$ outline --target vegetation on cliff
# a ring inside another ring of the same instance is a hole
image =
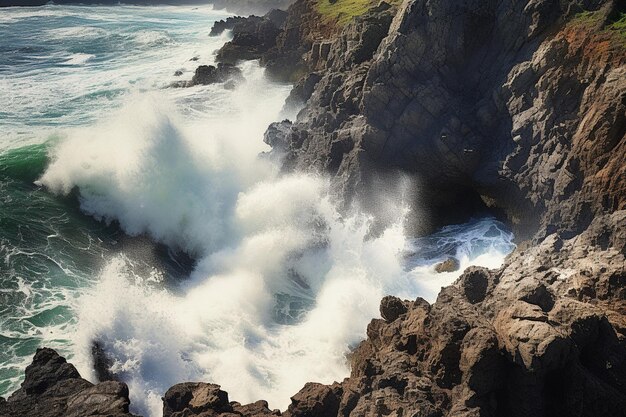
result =
[[[337,24],[341,26],[345,26],[349,22],[355,17],[364,15],[369,10],[377,5],[381,1],[373,0],[317,0],[317,10],[323,19]],[[392,0],[388,2],[397,6],[402,1],[400,0]]]

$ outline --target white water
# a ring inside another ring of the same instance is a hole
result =
[[[261,137],[269,122],[285,117],[280,110],[290,87],[267,82],[256,62],[243,65],[246,83],[232,92],[217,85],[187,89],[160,89],[181,65],[190,77],[188,57],[197,50],[210,63],[210,53],[196,43],[178,52],[175,39],[160,29],[148,29],[123,36],[143,48],[141,60],[116,55],[103,64],[96,54],[81,53],[62,54],[64,61],[50,77],[51,94],[42,98],[28,75],[14,80],[25,90],[17,99],[16,114],[42,113],[45,106],[61,106],[58,95],[79,97],[88,84],[89,69],[99,65],[98,81],[126,91],[120,99],[98,101],[96,106],[64,116],[73,121],[60,130],[61,139],[51,152],[52,162],[39,181],[51,192],[65,195],[78,186],[82,211],[99,219],[118,222],[127,234],[142,235],[193,254],[199,261],[188,280],[168,284],[159,273],[138,272],[124,254],[107,259],[94,284],[69,301],[78,321],[55,330],[71,340],[72,361],[84,376],[93,380],[91,342],[97,339],[114,360],[113,370],[130,386],[133,412],[149,416],[161,416],[163,392],[174,383],[197,380],[219,383],[238,402],[268,399],[271,408],[286,408],[290,397],[308,381],[328,383],[345,378],[350,372],[344,355],[364,337],[367,323],[378,314],[379,300],[386,294],[434,299],[439,287],[453,281],[460,273],[434,274],[433,265],[450,254],[438,246],[445,240],[464,267],[471,264],[499,265],[510,246],[511,235],[492,233],[494,221],[488,220],[443,231],[433,253],[407,256],[429,242],[409,239],[402,231],[407,210],[403,201],[394,201],[395,212],[385,214],[393,223],[376,238],[367,237],[371,219],[355,210],[340,216],[329,194],[327,179],[299,173],[281,176],[271,161],[257,156],[268,149]],[[51,31],[55,37],[99,38],[104,33],[89,26]]]

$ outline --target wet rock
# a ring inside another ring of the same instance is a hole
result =
[[[206,85],[218,83],[229,83],[229,85],[224,87],[232,89],[240,82],[244,80],[241,70],[236,66],[229,64],[218,63],[217,66],[209,65],[202,65],[197,68],[194,75],[190,81],[180,81],[172,83],[170,86],[175,88],[188,87],[199,85]]]
[[[112,359],[107,354],[102,346],[102,344],[95,340],[92,344],[91,352],[93,361],[93,365],[98,381],[116,381],[120,379],[110,370],[113,364]]]
[[[448,258],[448,259],[435,265],[435,270],[437,273],[452,272],[456,271],[460,268],[460,264],[458,260],[455,258]]]
[[[241,70],[236,66],[227,64],[220,63],[216,66],[208,65],[202,65],[197,68],[191,81],[191,85],[205,85],[224,82],[231,80],[235,81],[244,79],[243,78]]]
[[[240,16],[230,16],[226,20],[222,20],[216,21],[213,25],[209,34],[209,36],[217,36],[221,35],[224,31],[233,29],[236,24],[244,22],[248,18]]]
[[[193,383],[189,382],[175,385],[167,390],[163,398],[164,407],[163,412],[163,417],[177,417],[185,415],[197,415],[206,412],[224,413],[233,411],[232,407],[229,402],[227,393],[221,390],[219,385],[203,383]]]
[[[276,45],[276,39],[281,31],[271,19],[263,17],[251,16],[235,23],[232,28],[233,39],[226,43],[217,53],[216,57],[219,62],[233,64],[243,60],[252,60],[261,58],[263,54]]]
[[[113,381],[103,382],[95,385],[81,378],[75,367],[67,362],[53,350],[48,348],[37,349],[32,363],[27,368],[22,386],[5,401],[0,401],[0,415],[10,417],[36,416],[41,417],[79,417],[88,416],[133,417],[128,412],[129,405],[128,388],[124,383]]]
[[[475,304],[484,300],[487,294],[487,290],[489,285],[490,275],[489,271],[484,268],[470,267],[463,274],[459,279],[461,287],[465,296],[470,303]]]

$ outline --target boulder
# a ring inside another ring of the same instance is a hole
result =
[[[124,383],[113,381],[102,382],[95,385],[81,378],[77,370],[55,351],[48,348],[37,349],[32,362],[27,368],[24,381],[19,389],[6,400],[0,401],[0,416],[9,417],[35,416],[40,417],[73,417],[96,416],[121,417],[134,417],[128,412],[130,403],[128,388]]]
[[[381,300],[380,307],[380,312],[382,317],[388,322],[392,322],[402,315],[408,311],[406,306],[404,302],[400,299],[396,297],[392,296],[386,296]]]
[[[450,258],[435,265],[435,270],[437,273],[452,272],[456,271],[460,268],[460,264],[458,260],[455,258],[450,257]]]

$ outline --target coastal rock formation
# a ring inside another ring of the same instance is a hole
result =
[[[190,81],[182,81],[176,82],[171,85],[173,87],[191,87],[197,85],[206,85],[218,83],[232,82],[236,83],[242,81],[243,79],[242,71],[234,65],[221,63],[218,63],[217,66],[209,65],[202,65],[196,68],[194,75]]]
[[[20,389],[15,392],[6,400],[0,398],[0,417],[22,417],[26,416],[41,417],[81,417],[88,416],[133,417],[128,412],[129,405],[128,388],[124,383],[113,381],[102,382],[95,385],[81,378],[75,367],[67,362],[53,350],[48,348],[37,349],[32,364],[26,368],[24,381]]]
[[[214,23],[210,31],[209,36],[217,36],[221,35],[224,31],[228,30],[232,30],[236,25],[245,21],[249,18],[241,16],[231,16],[224,20],[220,20]]]
[[[340,195],[362,195],[365,202],[380,173],[396,169],[419,179],[423,213],[429,213],[434,226],[460,220],[456,213],[470,214],[484,205],[502,208],[526,238],[538,227],[566,221],[573,232],[581,231],[595,214],[624,207],[625,201],[611,192],[606,197],[588,192],[591,187],[621,190],[625,186],[621,157],[624,153],[624,98],[625,90],[623,33],[610,27],[621,14],[617,1],[565,2],[510,1],[462,3],[413,0],[404,2],[391,25],[375,8],[343,28],[341,34],[310,48],[309,56],[315,57],[315,72],[320,78],[310,94],[299,94],[307,103],[291,127],[289,137],[273,141],[289,144],[284,166],[288,169],[318,170],[335,176]],[[604,155],[605,161],[597,165],[597,155]]]
[[[206,417],[263,416],[273,416],[280,415],[280,411],[276,410],[272,411],[268,407],[267,401],[258,401],[252,404],[242,405],[236,402],[229,402],[227,393],[221,390],[219,385],[203,383],[183,383],[173,386],[168,390],[163,398],[164,405],[163,412],[163,417],[184,417],[199,416]]]
[[[223,47],[217,52],[217,60],[224,63],[235,64],[242,60],[252,60],[261,58],[271,48],[275,47],[277,38],[281,32],[281,28],[286,18],[286,12],[278,10],[276,10],[263,17],[252,16],[245,18],[235,18],[229,22],[216,22],[210,33],[222,31],[222,27],[230,27],[233,37],[231,41],[225,43]]]

